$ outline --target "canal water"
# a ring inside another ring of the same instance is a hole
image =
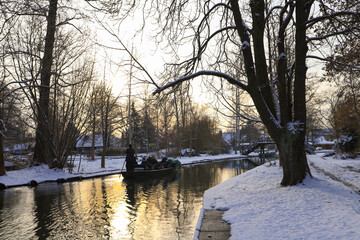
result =
[[[115,175],[62,184],[52,183],[41,184],[35,188],[23,187],[8,189],[0,192],[0,239],[153,239],[163,239],[167,240],[180,239],[192,239],[202,205],[204,191],[226,180],[242,173],[256,166],[253,162],[245,159],[227,160],[185,166],[176,174],[169,176],[141,181],[125,181],[121,175]]]

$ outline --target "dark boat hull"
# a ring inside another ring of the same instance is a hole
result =
[[[156,169],[150,170],[138,169],[134,168],[136,169],[132,172],[123,172],[122,174],[124,178],[133,179],[153,178],[164,176],[172,174],[177,173],[178,169],[174,168],[166,168]]]

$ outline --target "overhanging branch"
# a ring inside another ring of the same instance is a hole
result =
[[[199,76],[214,76],[226,79],[229,83],[233,84],[238,86],[244,90],[247,91],[247,86],[240,81],[224,73],[212,71],[198,71],[198,72],[182,77],[174,81],[167,84],[162,87],[158,87],[157,90],[154,91],[153,94],[156,94],[161,92],[168,88],[173,87],[185,81],[190,80]]]

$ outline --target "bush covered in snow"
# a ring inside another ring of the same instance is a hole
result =
[[[359,136],[354,132],[350,132],[345,135],[342,135],[339,139],[336,145],[336,148],[342,153],[354,153],[356,150],[359,144],[360,140],[360,136]]]

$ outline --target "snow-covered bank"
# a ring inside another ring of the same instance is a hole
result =
[[[268,163],[229,180],[206,191],[204,195],[204,209],[218,209],[227,210],[223,216],[224,220],[231,224],[231,239],[356,239],[360,239],[360,196],[355,191],[311,168],[314,178],[307,178],[304,183],[294,187],[281,187],[282,169],[277,165],[271,167]],[[331,169],[344,179],[354,182],[359,177],[360,173],[354,174],[347,171],[344,166],[354,170],[359,167],[360,159],[352,161],[343,160],[323,159],[317,155],[308,157],[309,161],[320,167]],[[339,161],[343,161],[340,165]]]
[[[55,181],[58,179],[67,179],[77,177],[81,177],[85,178],[105,175],[119,173],[123,170],[125,158],[123,157],[107,157],[106,160],[105,168],[101,168],[100,157],[97,157],[95,161],[89,161],[86,157],[82,157],[81,163],[79,157],[77,157],[74,163],[74,167],[71,174],[67,169],[62,170],[56,169],[49,169],[47,165],[43,165],[14,171],[7,171],[6,176],[0,176],[0,183],[1,183],[8,187],[14,186],[25,185],[33,180],[39,183],[49,181]],[[205,155],[194,157],[182,157],[177,159],[183,164],[187,164],[206,161],[213,161],[219,159],[224,159],[228,158],[241,157],[241,155],[229,154],[223,154],[214,156]],[[80,168],[78,167],[80,162]]]

